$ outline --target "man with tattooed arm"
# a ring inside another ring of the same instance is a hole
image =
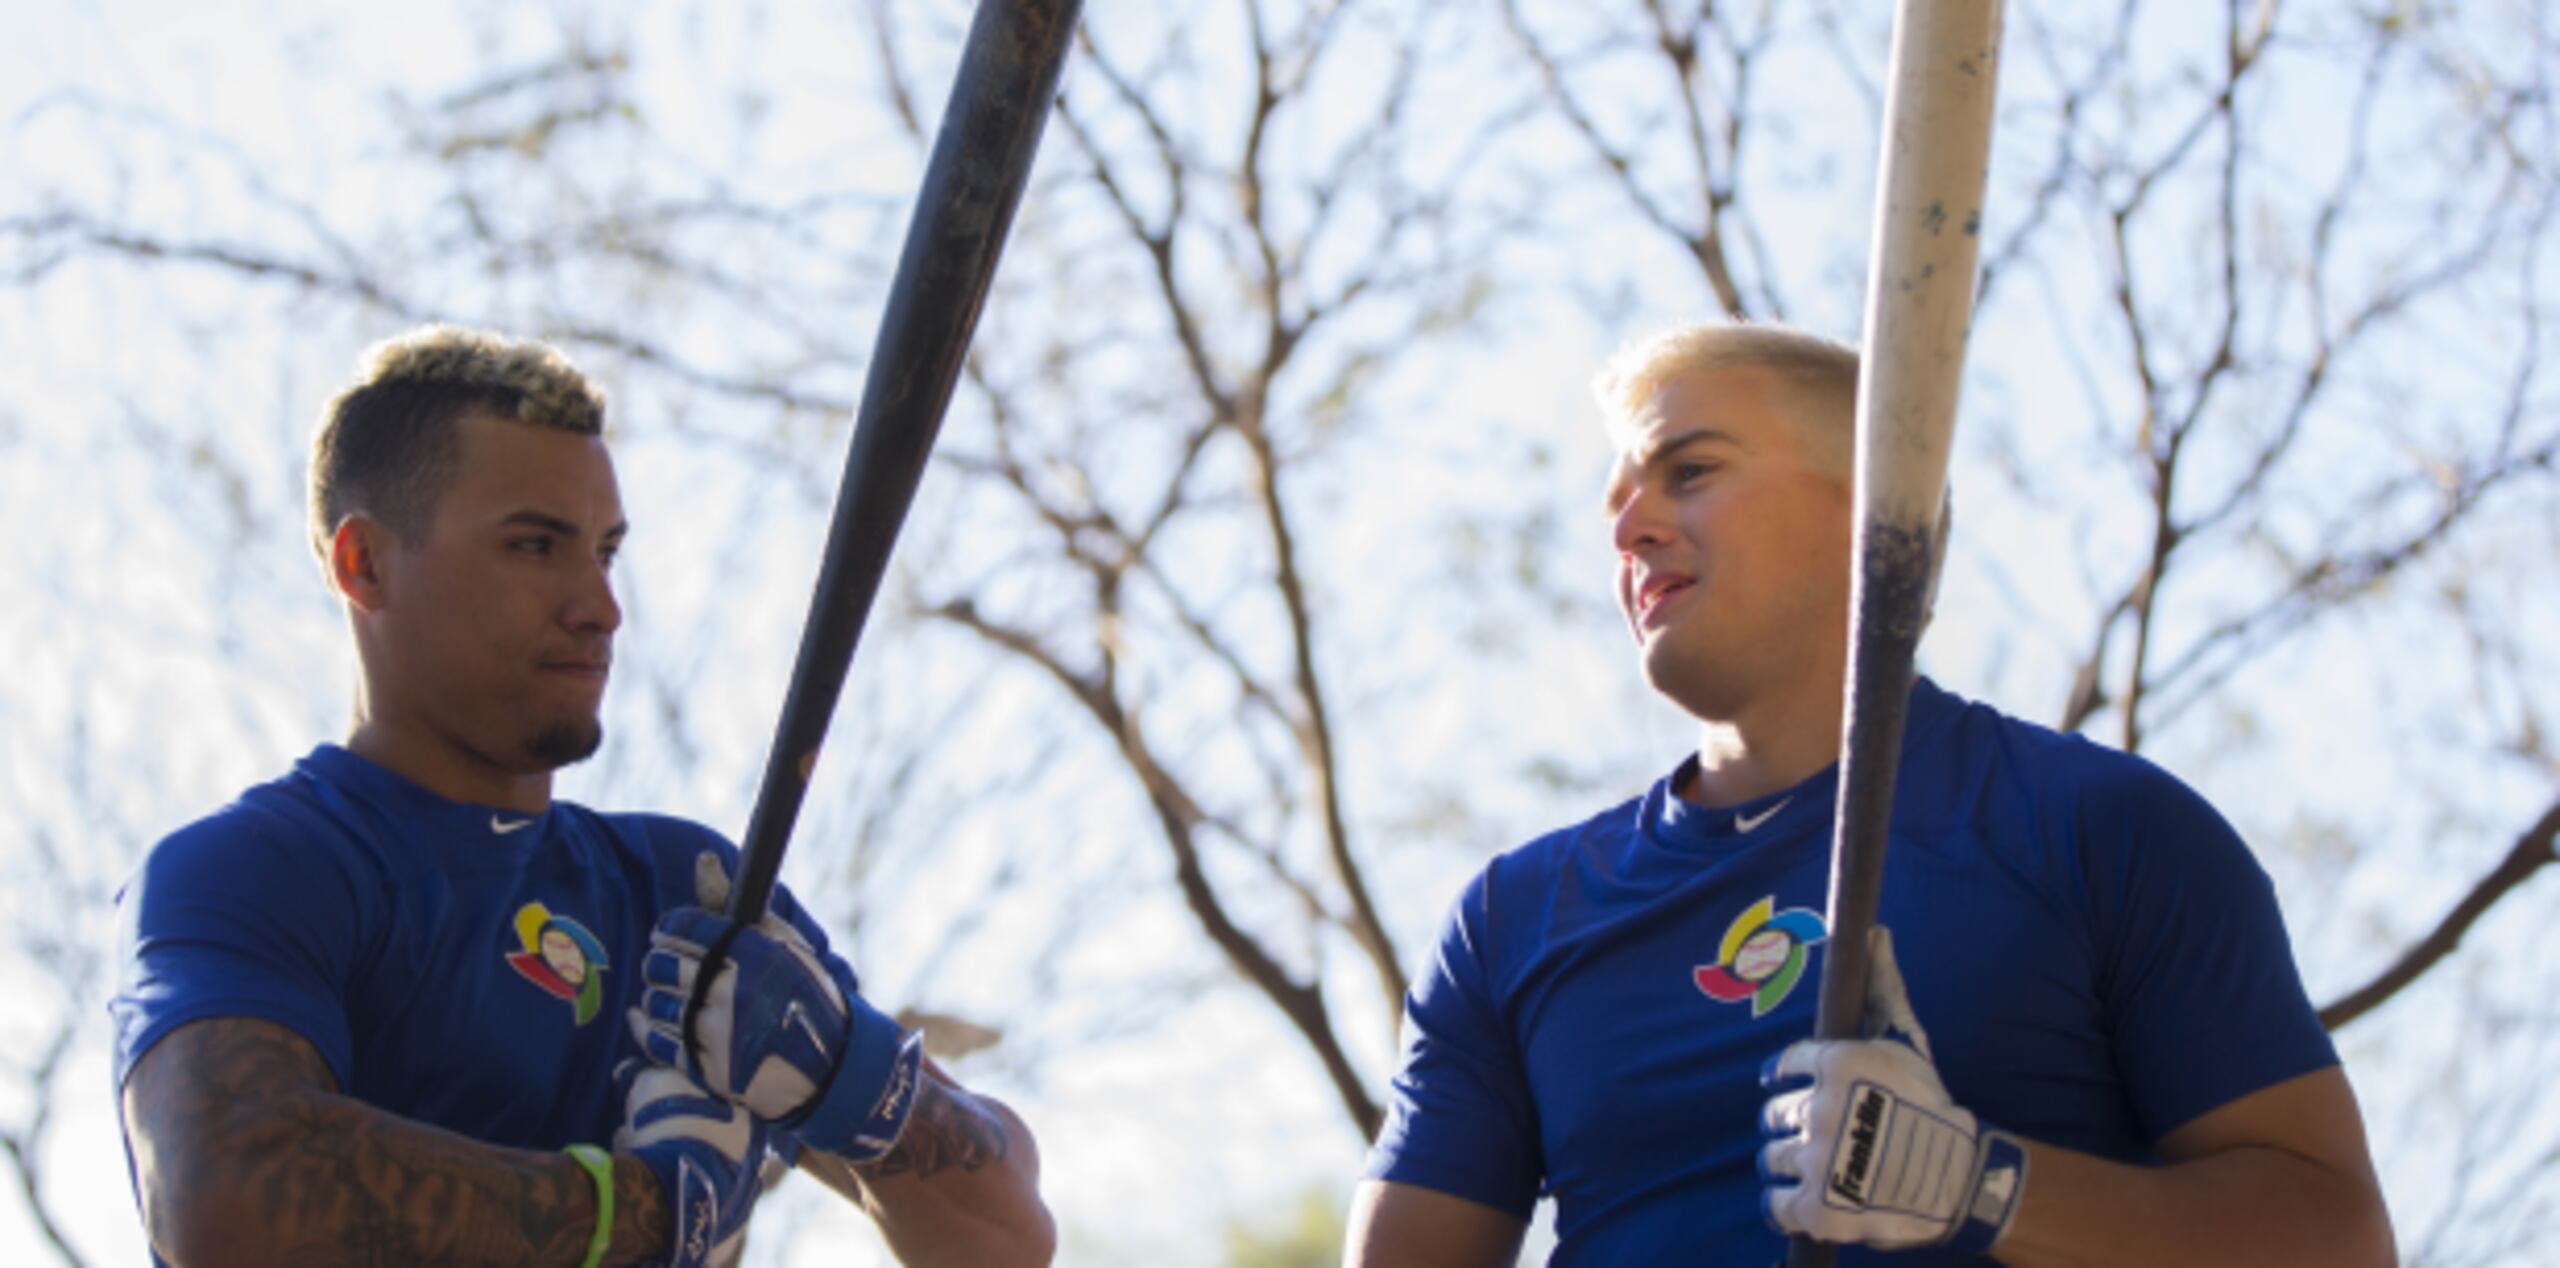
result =
[[[668,816],[599,813],[552,797],[552,771],[593,753],[619,616],[609,570],[626,531],[597,389],[548,346],[433,327],[383,344],[323,415],[310,468],[313,546],[350,620],[361,669],[351,734],[156,845],[120,897],[116,1071],[137,1199],[157,1262],[172,1264],[700,1265],[734,1262],[762,1183],[794,1163],[866,1210],[902,1264],[1046,1264],[1055,1248],[1031,1134],[1013,1111],[948,1079],[907,1032],[862,999],[855,974],[787,892],[760,925],[737,930],[719,914],[737,851],[710,828]],[[728,936],[724,966],[705,990],[693,989],[704,948]]]

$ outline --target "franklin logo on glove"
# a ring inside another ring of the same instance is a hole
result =
[[[1803,1040],[1787,1047],[1764,1067],[1763,1082],[1772,1092],[1761,1121],[1769,1141],[1760,1154],[1763,1216],[1775,1230],[1834,1243],[1860,1243],[1883,1250],[1939,1244],[1976,1253],[1990,1249],[2008,1228],[2026,1179],[2026,1156],[2016,1139],[1984,1125],[1950,1097],[1933,1064],[1928,1038],[1913,1010],[1886,930],[1873,928],[1864,1040]]]
[[[1852,1127],[1844,1143],[1845,1157],[1835,1164],[1831,1179],[1831,1190],[1854,1207],[1867,1202],[1867,1185],[1883,1121],[1893,1102],[1892,1094],[1875,1084],[1861,1084],[1856,1092],[1856,1106],[1852,1113]]]

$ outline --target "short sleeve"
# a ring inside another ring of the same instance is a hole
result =
[[[1488,882],[1481,878],[1461,897],[1446,921],[1430,961],[1407,995],[1401,1066],[1391,1083],[1386,1119],[1364,1169],[1367,1177],[1433,1189],[1528,1219],[1539,1193],[1543,1175],[1535,1107],[1515,1044],[1493,1001],[1483,954]]]
[[[2098,849],[2091,868],[2104,943],[2101,986],[2111,1037],[2140,1125],[2152,1141],[2206,1112],[2278,1082],[2337,1063],[2335,1049],[2306,995],[2269,878],[2227,822],[2202,797],[2148,763],[2133,763],[2130,773],[2095,784],[2082,807],[2084,837]]]
[[[303,836],[292,825],[246,806],[236,806],[162,840],[118,895],[118,984],[110,1005],[118,1087],[151,1045],[182,1024],[217,1017],[249,1017],[285,1026],[313,1045],[343,1088],[353,1085],[352,1036],[343,999],[363,959],[364,896],[352,882],[344,861],[322,850],[302,848]]]

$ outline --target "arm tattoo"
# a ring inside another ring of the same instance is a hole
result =
[[[170,1033],[137,1064],[124,1091],[125,1116],[142,1180],[146,1224],[158,1242],[191,1229],[197,1239],[259,1249],[258,1261],[280,1265],[442,1263],[468,1264],[579,1263],[596,1214],[592,1181],[566,1156],[497,1147],[384,1112],[337,1093],[330,1069],[309,1044],[283,1026],[231,1017],[192,1023]],[[663,1241],[668,1220],[656,1184],[634,1159],[617,1168],[617,1249],[640,1257],[642,1239]]]
[[[925,1078],[916,1108],[894,1149],[868,1170],[877,1175],[912,1174],[926,1178],[955,1165],[965,1171],[978,1171],[1005,1158],[1010,1148],[1010,1134],[1004,1122],[968,1093],[934,1077]]]

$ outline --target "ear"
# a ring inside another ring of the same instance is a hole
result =
[[[392,545],[389,527],[364,514],[351,514],[343,519],[331,537],[325,566],[332,586],[359,612],[371,614],[387,605],[386,555]]]

